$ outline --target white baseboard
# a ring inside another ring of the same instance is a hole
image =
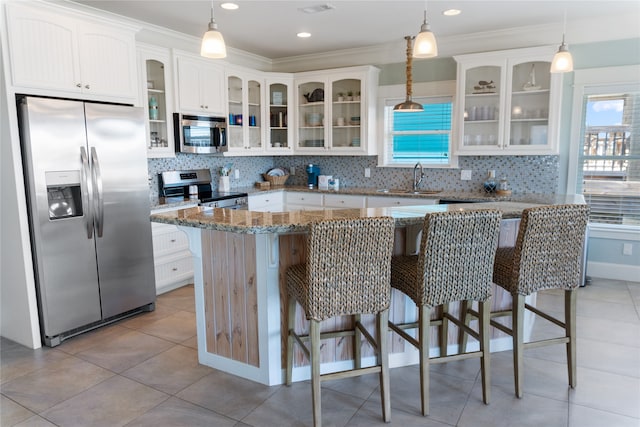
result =
[[[595,262],[592,261],[587,263],[587,275],[589,276],[608,279],[632,281],[638,281],[638,277],[640,277],[640,266]]]

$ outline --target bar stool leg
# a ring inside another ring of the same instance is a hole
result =
[[[566,344],[569,384],[571,388],[575,388],[577,384],[576,346],[576,313],[577,293],[575,289],[570,290],[565,290],[565,322],[566,334],[569,338],[569,342]]]
[[[388,328],[389,310],[385,310],[377,314],[377,326],[378,358],[381,369],[380,375],[382,412],[384,421],[388,423],[391,419],[390,388],[389,368],[388,357]]]
[[[480,351],[482,352],[481,363],[482,386],[483,390],[483,402],[489,405],[490,397],[491,376],[490,361],[491,357],[490,352],[490,334],[489,330],[490,322],[490,298],[486,301],[479,301],[479,315]]]
[[[442,323],[440,329],[439,343],[440,349],[440,357],[447,356],[448,334],[448,326],[449,322],[445,314],[449,312],[449,304],[444,304],[441,306],[442,312]]]
[[[464,353],[466,352],[468,337],[467,333],[461,328],[458,328],[458,353]],[[460,307],[461,319],[464,325],[468,327],[470,323],[470,316],[468,312],[469,304],[469,300],[464,300],[460,302]]]
[[[353,320],[353,326],[354,330],[353,343],[354,367],[356,369],[361,369],[361,361],[362,333],[356,325],[361,322],[361,316],[358,314],[352,316]]]
[[[294,339],[291,333],[295,327],[295,318],[296,302],[295,298],[289,296],[288,309],[288,327],[287,342],[286,381],[286,385],[290,386],[292,382],[293,354]]]
[[[320,347],[321,343],[320,338],[320,322],[315,320],[310,320],[311,357],[311,372],[312,398],[314,426],[321,427],[322,423],[321,418],[321,392],[320,369]]]
[[[524,329],[523,326],[524,321],[525,299],[524,295],[517,294],[513,296],[512,311],[512,321],[513,347],[514,373],[515,393],[518,398],[522,398],[522,387],[524,367],[523,354],[524,347],[523,338]]]
[[[419,306],[419,344],[420,371],[421,403],[423,416],[427,416],[429,412],[429,378],[430,366],[429,359],[430,337],[430,319],[431,309],[427,306]]]

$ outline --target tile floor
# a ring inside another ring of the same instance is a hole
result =
[[[158,297],[156,310],[74,338],[53,349],[31,350],[5,339],[0,340],[1,426],[300,426],[312,424],[309,383],[269,387],[231,376],[197,364],[193,287],[187,286]],[[592,285],[579,289],[578,310],[578,386],[575,390],[568,389],[563,345],[531,350],[526,353],[524,395],[522,399],[514,398],[513,390],[511,351],[495,353],[492,359],[492,400],[489,406],[482,405],[478,359],[432,366],[431,413],[426,419],[419,415],[417,366],[392,369],[392,426],[455,426],[640,427],[640,283],[594,279]],[[324,424],[334,426],[381,426],[379,395],[375,375],[324,383],[322,398]],[[562,311],[561,292],[547,291],[539,294],[539,304],[553,310]],[[535,335],[542,336],[550,329],[541,321],[536,324]]]

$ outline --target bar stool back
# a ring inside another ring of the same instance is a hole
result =
[[[390,266],[393,249],[395,223],[391,217],[324,220],[311,224],[308,239],[307,263],[290,266],[287,272],[287,287],[289,299],[288,313],[287,368],[286,384],[291,384],[294,341],[298,343],[311,362],[311,377],[314,425],[321,426],[321,381],[366,374],[375,372],[379,373],[383,417],[386,423],[390,421],[390,408],[387,331],[388,313],[390,302]],[[354,370],[320,375],[320,339],[349,335],[354,336]],[[348,331],[320,333],[320,321],[340,315],[354,315],[354,328]],[[377,366],[361,368],[360,349],[362,335],[366,338],[376,350]],[[294,330],[296,301],[301,305],[310,322],[309,335],[300,337]],[[376,340],[371,336],[360,322],[360,314],[376,314]],[[304,342],[310,339],[310,351]]]
[[[511,329],[495,321],[491,321],[491,325],[513,336],[514,377],[516,397],[522,397],[523,349],[543,346],[566,343],[569,383],[573,389],[576,385],[576,354],[575,329],[577,288],[582,281],[583,249],[589,213],[589,205],[555,205],[525,209],[523,212],[515,247],[499,248],[496,255],[493,279],[495,283],[511,293],[513,298],[512,311],[492,313],[492,317],[505,314],[513,316]],[[523,326],[525,308],[563,328],[564,336],[556,338],[523,343]],[[565,307],[564,320],[560,320],[525,303],[525,297],[542,289],[565,289]]]
[[[481,365],[484,403],[489,403],[490,364],[489,343],[489,312],[488,301],[491,296],[491,276],[500,228],[501,214],[498,210],[476,210],[432,213],[425,216],[420,251],[417,256],[393,256],[391,286],[401,291],[413,300],[418,308],[418,321],[409,323],[389,323],[390,328],[418,349],[420,357],[420,379],[422,415],[429,415],[429,364],[475,357],[481,358]],[[480,351],[447,356],[448,321],[454,322],[461,330],[477,339],[480,344]],[[469,300],[478,301],[481,316],[477,333],[449,313],[449,302]],[[430,341],[430,328],[433,324],[439,326],[440,338],[440,357],[429,360]],[[442,305],[442,315],[431,321],[431,308]],[[418,339],[407,334],[405,330],[418,328]]]

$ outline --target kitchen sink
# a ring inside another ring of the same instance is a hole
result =
[[[423,195],[439,194],[442,190],[419,190],[415,191],[413,190],[391,189],[379,189],[376,191],[381,193],[396,194],[402,194]]]

